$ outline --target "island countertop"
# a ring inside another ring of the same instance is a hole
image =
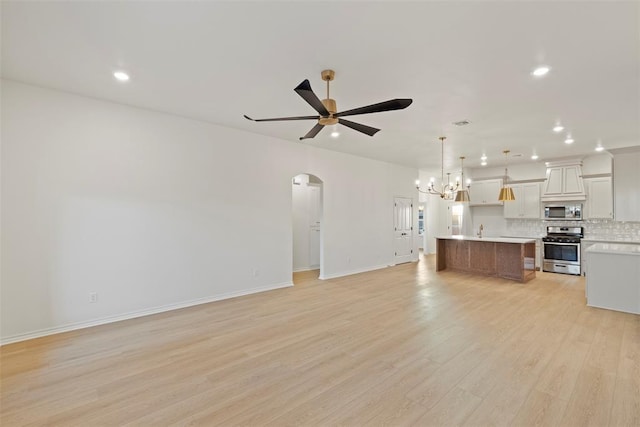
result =
[[[625,244],[631,244],[640,245],[640,240],[631,240],[609,239],[597,237],[592,238],[590,237],[588,238],[582,238],[581,240],[582,242],[597,243],[602,243]]]
[[[636,255],[640,256],[640,245],[636,244],[626,244],[622,243],[599,243],[592,245],[584,252],[591,253],[617,254]]]
[[[535,243],[537,239],[533,238],[524,238],[502,237],[481,237],[458,235],[453,235],[449,236],[436,236],[435,239],[463,240],[461,241],[478,241],[498,243],[513,243],[518,244]]]

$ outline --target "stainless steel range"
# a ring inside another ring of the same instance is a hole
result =
[[[575,227],[547,226],[547,236],[542,238],[544,251],[543,264],[543,271],[569,274],[576,275],[581,275],[580,256],[580,240],[584,236],[583,227]]]

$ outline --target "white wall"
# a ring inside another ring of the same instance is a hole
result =
[[[422,203],[425,207],[425,233],[423,250],[424,254],[435,253],[435,236],[438,235],[438,215],[439,213],[433,200],[434,196],[422,193],[418,193],[418,203]],[[419,179],[421,183],[421,188],[426,188],[426,185],[429,181],[429,172],[424,170],[419,170]]]
[[[583,160],[583,164],[582,168],[583,176],[603,174],[611,174],[613,170],[613,158],[610,154],[606,153],[602,153],[586,157]]]
[[[2,80],[2,250],[0,339],[7,342],[57,331],[291,284],[292,261],[292,177],[304,171],[323,179],[324,217],[324,271],[326,278],[393,264],[393,196],[415,197],[416,170],[226,128],[206,123]],[[88,303],[89,292],[98,292],[98,303]]]
[[[527,163],[521,163],[509,165],[508,172],[510,181],[541,180],[546,180],[546,169],[545,162],[541,161]],[[582,169],[583,175],[612,174],[612,156],[607,153],[601,153],[573,159],[582,160]],[[500,166],[475,168],[469,169],[468,173],[469,177],[473,180],[492,178],[502,178],[504,175],[504,164]]]
[[[525,164],[509,165],[508,169],[509,179],[514,181],[539,179],[544,180],[546,176],[546,165],[542,162],[534,162]],[[471,187],[471,191],[473,191],[473,181],[484,179],[497,178],[503,178],[505,169],[504,164],[500,166],[475,168],[469,169],[469,176],[472,180]]]
[[[472,216],[472,229],[474,234],[478,232],[480,225],[483,225],[483,235],[489,237],[497,237],[505,235],[507,227],[507,223],[503,216],[503,206],[471,206]]]

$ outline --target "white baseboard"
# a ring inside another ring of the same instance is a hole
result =
[[[336,278],[350,275],[362,273],[376,270],[383,269],[389,267],[389,266],[385,264],[383,265],[379,265],[366,268],[353,270],[325,275],[321,275],[318,279],[324,280]]]
[[[41,337],[96,326],[126,320],[169,311],[208,303],[237,297],[251,294],[269,291],[293,286],[293,282],[287,282],[279,284],[263,287],[254,288],[236,292],[232,292],[178,303],[165,305],[157,307],[111,316],[104,317],[87,321],[73,323],[64,325],[11,336],[0,339],[0,346],[8,344]]]

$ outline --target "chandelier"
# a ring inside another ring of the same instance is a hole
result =
[[[454,200],[454,194],[460,187],[460,182],[457,178],[456,181],[455,186],[450,183],[450,173],[447,173],[447,179],[445,184],[444,175],[444,142],[447,137],[441,136],[439,138],[441,142],[441,181],[438,189],[436,188],[435,179],[432,177],[426,190],[422,190],[420,187],[420,180],[415,180],[416,188],[420,193],[436,195],[445,200]]]

